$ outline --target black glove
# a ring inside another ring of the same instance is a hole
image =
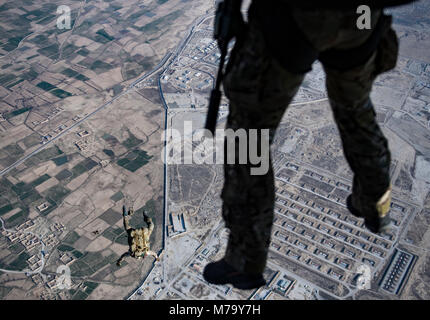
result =
[[[243,33],[245,29],[245,23],[241,11],[241,6],[242,0],[224,0],[218,4],[218,7],[216,11],[214,26],[214,39],[216,39],[220,48],[226,47],[230,40],[231,40],[235,37],[240,37]]]

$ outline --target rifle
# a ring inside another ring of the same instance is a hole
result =
[[[225,63],[225,59],[227,54],[227,45],[220,48],[221,54],[218,72],[216,80],[216,84],[214,89],[211,92],[208,110],[206,121],[205,129],[210,130],[213,136],[214,136],[221,98],[221,94],[220,87],[222,82],[223,72],[223,68]]]
[[[215,24],[214,37],[218,42],[221,53],[219,67],[216,80],[215,87],[211,92],[206,120],[205,129],[209,130],[212,134],[214,136],[221,98],[222,95],[220,89],[223,76],[223,70],[227,53],[228,45],[231,39],[236,36],[240,27],[243,22],[240,10],[241,0],[226,0],[220,3],[217,12],[215,20]]]

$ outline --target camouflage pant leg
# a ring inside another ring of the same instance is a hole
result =
[[[271,144],[276,129],[286,108],[298,89],[303,79],[303,75],[291,74],[285,70],[266,53],[261,32],[252,25],[245,41],[234,49],[235,53],[230,60],[224,82],[224,90],[230,101],[230,110],[227,122],[227,129],[269,129]],[[274,178],[271,160],[267,174],[261,175],[251,175],[250,170],[252,166],[248,164],[238,164],[238,144],[236,143],[235,164],[224,164],[225,182],[222,193],[223,205],[222,212],[226,227],[230,229],[230,233],[225,256],[226,261],[238,270],[253,273],[261,273],[265,268],[273,221],[274,199]]]
[[[380,41],[377,51],[365,62],[360,66],[344,71],[340,71],[334,66],[329,67],[325,65],[327,91],[332,109],[341,137],[345,156],[354,174],[353,189],[353,205],[362,212],[371,216],[376,215],[375,204],[388,188],[390,181],[389,173],[390,157],[387,141],[377,123],[373,106],[369,97],[374,80],[379,73],[393,68],[398,54],[395,44],[397,40],[394,31],[385,34]],[[359,30],[355,25],[357,14],[353,11],[345,13],[322,10],[305,11],[296,10],[294,14],[301,28],[314,46],[320,50],[334,49],[345,50],[355,48],[363,44],[370,36],[377,23],[382,17],[382,11],[373,9],[371,19],[372,28],[368,30]],[[326,32],[332,27],[332,32]]]
[[[326,83],[331,106],[341,137],[345,156],[354,174],[353,187],[353,205],[364,214],[371,217],[377,217],[376,203],[388,188],[390,183],[389,171],[390,167],[390,153],[387,140],[381,130],[375,118],[376,114],[372,103],[369,97],[375,75],[375,53],[364,65],[345,72],[341,72],[325,68],[327,79]]]
[[[129,256],[131,256],[131,252],[129,251],[128,251],[123,254],[121,256],[117,261],[117,265],[120,265],[125,258]]]
[[[128,214],[127,216],[123,216],[123,223],[125,231],[127,231],[128,232],[131,228],[129,223],[130,219],[130,217]]]

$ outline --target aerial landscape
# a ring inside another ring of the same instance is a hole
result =
[[[343,155],[342,146],[326,93],[324,71],[319,61],[313,65],[278,128],[272,148],[276,186],[275,216],[268,262],[264,275],[267,285],[256,290],[238,290],[229,285],[217,286],[207,283],[201,274],[205,265],[223,257],[228,234],[222,218],[220,193],[224,182],[223,164],[182,164],[165,162],[168,129],[184,132],[184,123],[191,123],[196,130],[204,127],[210,93],[215,83],[220,55],[213,33],[216,1],[192,0],[89,0],[59,1],[19,0],[0,3],[0,299],[76,299],[182,300],[189,299],[243,300],[430,299],[430,32],[430,3],[423,1],[388,10],[394,16],[394,27],[400,40],[400,52],[396,68],[377,77],[371,96],[377,112],[377,120],[388,140],[392,155],[391,171],[393,194],[391,213],[394,225],[388,234],[372,234],[361,220],[348,213],[345,199],[351,193],[352,173]],[[119,267],[115,262],[128,249],[127,234],[123,228],[122,205],[135,208],[130,224],[137,227],[143,223],[141,213],[143,209],[155,224],[150,247],[161,258],[128,259]],[[59,29],[57,7],[67,5],[71,10],[71,29]],[[217,128],[224,127],[228,110],[228,100],[222,98]],[[70,271],[70,286],[65,289],[58,283],[63,265]],[[368,282],[362,287],[357,279],[364,272],[369,274]]]

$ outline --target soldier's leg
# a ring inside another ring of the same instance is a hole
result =
[[[269,129],[271,144],[278,125],[289,103],[296,93],[302,81],[304,76],[290,73],[283,69],[266,51],[262,34],[251,24],[247,38],[237,50],[233,58],[229,63],[228,70],[224,83],[225,92],[230,102],[229,113],[226,128],[235,130],[246,129],[249,136],[249,129]],[[226,262],[240,272],[255,274],[262,273],[265,268],[273,221],[274,199],[274,175],[270,159],[267,173],[260,175],[252,175],[250,171],[252,164],[239,164],[239,144],[235,143],[235,164],[224,163],[225,181],[222,196],[223,201],[222,214],[227,227],[230,232],[225,258]],[[261,141],[262,136],[258,135],[257,146]]]
[[[130,216],[126,215],[128,216],[123,216],[123,223],[124,227],[127,232],[131,231],[132,228],[131,227],[129,222],[130,218]]]
[[[117,265],[120,266],[125,257],[130,256],[130,252],[127,252],[123,254],[117,261]]]
[[[375,54],[363,65],[347,71],[337,71],[329,68],[325,68],[327,76],[326,82],[329,97],[335,120],[339,129],[345,156],[354,174],[352,200],[352,204],[366,220],[367,227],[374,232],[379,232],[387,220],[379,219],[376,204],[387,191],[390,185],[389,171],[390,167],[390,154],[387,141],[382,132],[376,120],[374,108],[369,97],[373,82],[375,78],[376,59]]]
[[[144,210],[143,212],[143,216],[145,223],[147,223],[149,235],[151,235],[154,229],[154,224],[151,218],[147,215],[146,214]]]
[[[129,233],[131,230],[130,223],[129,225],[130,215],[127,213],[125,205],[124,207],[123,205],[123,223],[125,231],[127,231]]]

